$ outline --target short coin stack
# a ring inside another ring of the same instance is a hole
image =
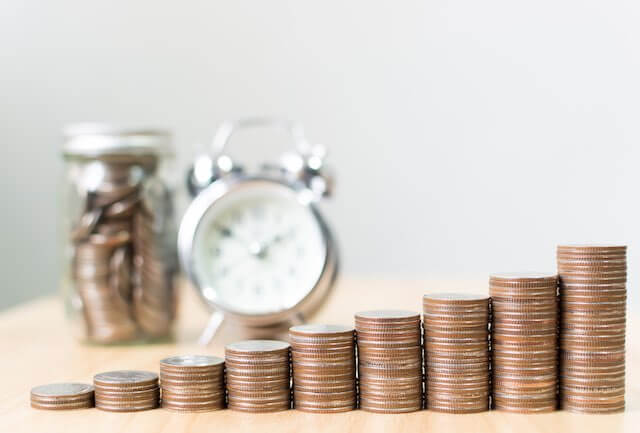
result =
[[[196,355],[167,357],[160,362],[160,379],[162,395],[162,407],[171,410],[189,412],[210,411],[224,408],[226,395],[224,381],[224,359],[212,356]]]
[[[408,311],[383,310],[359,312],[355,316],[357,338],[360,399],[360,408],[369,412],[392,413],[410,412],[420,410],[423,404],[421,332],[420,327],[420,314]]]
[[[160,393],[158,382],[158,375],[152,372],[131,370],[121,370],[101,373],[94,376],[95,398],[95,405],[98,409],[115,412],[128,412],[145,410],[157,408],[159,404]]]
[[[557,251],[557,260],[560,279],[561,330],[560,335],[560,402],[562,408],[573,412],[604,413],[624,411],[625,402],[626,276],[626,246],[558,246]]]
[[[308,412],[324,413],[343,412],[355,409],[357,401],[356,380],[354,328],[350,327],[331,325],[301,325],[290,328],[289,333],[292,357],[294,408]]]
[[[64,410],[86,408],[94,407],[94,387],[88,384],[76,383],[55,383],[34,387],[31,391],[31,407],[39,409],[56,410]]]
[[[435,294],[423,296],[423,309],[426,385],[426,407],[431,410],[452,413],[473,413],[489,410],[490,381],[489,358],[489,297],[459,294]]]
[[[290,344],[281,341],[269,340],[247,340],[227,345],[225,349],[226,377],[228,396],[228,408],[248,412],[272,412],[290,409],[291,402],[290,379]]]
[[[493,405],[495,409],[523,413],[536,413],[554,411],[557,406],[557,318],[558,314],[557,299],[557,278],[556,274],[518,273],[496,274],[490,277],[490,293],[492,300],[492,339]]]

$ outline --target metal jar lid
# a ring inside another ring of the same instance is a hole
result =
[[[169,131],[161,129],[137,128],[126,128],[100,123],[81,123],[67,126],[63,129],[64,141],[62,152],[64,156],[75,157],[96,157],[108,155],[154,155],[161,154],[170,155],[174,153],[171,144],[171,135]]]

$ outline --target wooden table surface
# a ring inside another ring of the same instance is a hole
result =
[[[135,346],[102,347],[79,344],[73,336],[65,320],[60,299],[51,297],[24,304],[0,314],[0,346],[3,351],[0,361],[0,433],[32,432],[172,432],[214,432],[245,431],[254,433],[275,431],[286,432],[409,431],[413,432],[486,431],[526,433],[542,431],[567,433],[636,431],[640,430],[639,348],[636,337],[639,320],[629,311],[627,334],[627,409],[625,413],[612,415],[583,415],[560,412],[537,415],[525,415],[491,412],[469,415],[451,415],[425,411],[409,414],[391,415],[373,414],[358,410],[334,415],[308,414],[294,410],[271,414],[248,414],[227,410],[194,414],[176,413],[161,409],[135,413],[110,413],[92,409],[58,412],[37,410],[29,408],[29,390],[34,386],[51,382],[72,381],[91,382],[94,373],[116,369],[143,369],[158,371],[160,359],[169,355],[195,353],[224,354],[223,345],[236,336],[229,327],[207,348],[196,346],[195,340],[207,317],[204,309],[190,290],[184,289],[175,341]],[[401,308],[420,311],[422,294],[445,291],[463,291],[487,294],[487,281],[346,281],[342,280],[327,303],[314,318],[313,322],[353,324],[353,312],[366,309]]]

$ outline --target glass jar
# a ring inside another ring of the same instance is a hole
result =
[[[172,172],[173,156],[169,132],[158,130],[126,130],[97,124],[82,124],[66,128],[63,149],[64,163],[62,233],[62,285],[67,313],[81,338],[95,343],[115,343],[164,337],[170,334],[176,311],[175,277],[177,272],[176,229],[173,213],[173,194],[168,179]]]

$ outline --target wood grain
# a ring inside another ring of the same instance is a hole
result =
[[[640,362],[636,313],[629,311],[627,334],[627,409],[625,413],[612,415],[580,415],[561,412],[538,415],[523,415],[492,412],[470,415],[448,415],[429,411],[400,415],[382,415],[357,411],[332,415],[306,414],[295,410],[272,414],[249,415],[228,410],[195,414],[175,413],[160,409],[144,412],[123,414],[102,412],[95,409],[60,412],[41,411],[29,408],[29,389],[35,385],[61,381],[91,381],[94,373],[114,369],[144,369],[158,371],[158,361],[165,356],[190,353],[205,353],[223,355],[223,344],[239,337],[238,329],[227,325],[223,334],[208,348],[198,347],[194,342],[207,317],[206,312],[191,290],[184,290],[175,340],[154,344],[108,347],[79,344],[73,336],[58,298],[46,298],[17,307],[0,314],[1,379],[0,396],[0,432],[92,432],[215,432],[243,431],[250,432],[345,432],[349,431],[398,432],[545,432],[581,433],[595,431],[611,433],[637,431],[640,426],[639,406],[640,396],[638,369]],[[341,281],[328,302],[318,313],[313,322],[353,324],[353,312],[375,308],[401,308],[421,311],[421,294],[445,291],[487,293],[487,281],[359,281]]]

